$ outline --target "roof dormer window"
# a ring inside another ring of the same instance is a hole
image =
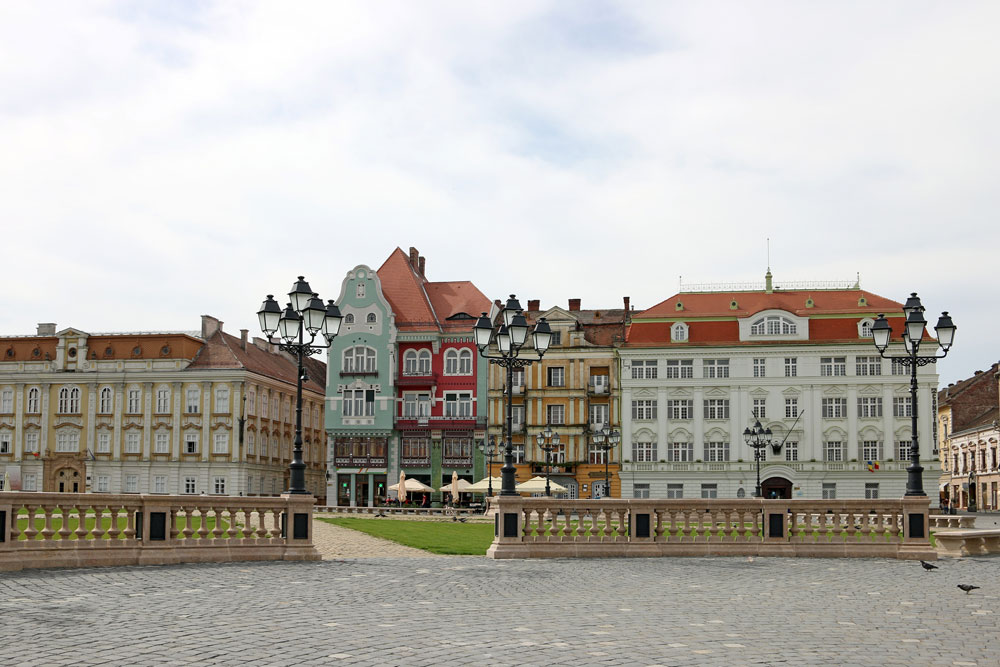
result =
[[[751,336],[795,335],[797,332],[797,325],[787,318],[776,315],[770,315],[758,319],[751,324]]]
[[[674,323],[671,328],[671,342],[686,342],[688,339],[688,324],[681,322]]]

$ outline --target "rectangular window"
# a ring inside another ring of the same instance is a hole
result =
[[[836,491],[836,483],[822,483],[822,499],[827,500],[833,500],[837,498]]]
[[[605,450],[600,445],[592,444],[592,443],[588,445],[588,462],[591,464],[605,464]]]
[[[901,461],[909,461],[912,444],[911,440],[901,440],[897,442],[897,459]]]
[[[555,330],[551,332],[550,346],[557,346],[561,345],[561,331]]]
[[[10,433],[3,432],[5,433],[0,433],[0,454],[8,454],[12,453],[12,437]]]
[[[881,358],[877,356],[858,356],[856,359],[856,374],[860,376],[874,376],[881,375]]]
[[[690,462],[694,460],[693,451],[693,443],[687,442],[672,442],[668,444],[667,460],[671,462]]]
[[[512,425],[519,425],[524,423],[524,405],[515,405],[511,407]]]
[[[218,387],[215,392],[215,407],[214,412],[216,413],[223,414],[229,412],[229,389],[226,387]]]
[[[453,436],[451,437],[444,437],[442,443],[444,458],[472,458],[472,442],[471,438],[464,436]]]
[[[682,399],[680,400],[668,400],[667,403],[668,418],[672,420],[689,420],[693,418],[693,400]]]
[[[343,412],[344,416],[362,417],[369,417],[374,416],[374,390],[368,389],[357,389],[355,390],[345,389],[343,393]],[[278,407],[277,401],[274,407]]]
[[[34,431],[25,432],[24,444],[26,453],[39,452],[39,433]]]
[[[166,488],[167,480],[166,476],[158,475],[154,477],[153,493],[160,494],[164,494],[167,492]]]
[[[140,454],[140,433],[133,431],[128,431],[125,436],[125,445],[124,454]]]
[[[753,403],[752,413],[755,418],[766,418],[766,399],[762,398],[758,399],[753,399],[752,403]]]
[[[879,499],[879,483],[865,483],[865,499]]]
[[[404,437],[402,440],[402,455],[404,458],[423,459],[429,458],[429,439],[424,437]]]
[[[108,493],[110,489],[110,477],[107,475],[98,475],[96,479],[96,492],[101,493]]]
[[[909,374],[907,367],[903,362],[899,360],[894,358],[891,362],[891,374],[900,376]]]
[[[821,376],[846,376],[846,357],[821,357],[820,364]]]
[[[862,442],[862,452],[861,452],[863,461],[880,461],[882,458],[882,441],[872,440],[867,440]]]
[[[798,398],[785,398],[785,418],[794,418],[798,416]]]
[[[472,396],[468,393],[445,393],[445,408],[444,413],[446,417],[461,418],[468,418],[472,416]]]
[[[590,380],[589,383],[594,393],[602,394],[607,393],[609,385],[609,376],[606,374],[596,374],[590,376]]]
[[[641,462],[652,462],[656,460],[657,454],[656,442],[634,442],[632,446],[632,457],[634,461]]]
[[[96,453],[107,454],[111,452],[111,434],[106,432],[101,432],[97,434]]]
[[[707,399],[704,403],[704,419],[728,419],[730,415],[729,408],[729,399]]]
[[[683,499],[683,484],[667,484],[667,499]]]
[[[23,476],[23,485],[22,487],[24,491],[37,491],[37,473],[25,473]]]
[[[693,378],[693,360],[688,359],[686,360],[666,360],[666,377],[670,379],[678,379]]]
[[[184,494],[193,494],[197,493],[197,485],[195,477],[184,477]]]
[[[0,412],[5,413],[13,413],[13,390],[5,389],[0,394]]]
[[[213,478],[213,493],[217,495],[226,495],[226,478],[217,476]]]
[[[840,462],[844,460],[843,444],[842,441],[827,441],[824,443],[825,455],[825,460],[829,462]]]
[[[185,435],[185,443],[184,454],[198,454],[198,435],[194,433],[189,433]]]
[[[186,390],[185,412],[189,414],[200,412],[200,392],[198,388],[192,387]]]
[[[657,404],[656,400],[633,400],[631,407],[632,420],[653,420],[657,418]]]
[[[56,438],[56,452],[79,452],[79,443],[80,433],[63,430],[58,432]]]
[[[863,418],[878,418],[882,417],[882,397],[858,397],[857,401],[858,405],[858,417]]]
[[[903,397],[893,397],[893,417],[912,417],[912,404],[910,395]]]
[[[753,358],[753,377],[766,377],[766,358]]]
[[[724,462],[730,460],[730,443],[727,441],[710,441],[705,444],[705,460],[711,462]]]
[[[214,435],[213,450],[213,454],[224,454],[228,453],[229,447],[229,433],[217,433]]]
[[[254,415],[256,406],[256,394],[254,390],[250,389],[247,395],[247,413],[250,415]]]
[[[705,499],[716,498],[718,497],[718,493],[717,484],[706,484],[702,483],[701,486],[701,498]]]
[[[553,387],[561,387],[565,386],[565,369],[562,367],[550,367],[547,369],[548,377],[548,386]]]
[[[426,418],[430,416],[430,393],[404,393],[403,410],[403,416],[406,418]]]
[[[784,375],[787,377],[793,377],[797,376],[797,357],[790,357],[788,358],[784,358]]]
[[[547,423],[551,425],[561,425],[565,424],[565,405],[547,405]]]
[[[525,384],[525,374],[523,369],[514,369],[512,373],[512,386],[515,390],[519,388],[523,388]]]
[[[609,404],[591,404],[590,407],[589,424],[594,424],[609,425]]]
[[[650,496],[650,486],[648,483],[642,484],[637,483],[633,485],[633,497],[639,499],[648,499]]]
[[[168,388],[161,388],[157,390],[156,408],[156,412],[162,414],[169,413],[169,403],[170,393]]]
[[[130,414],[137,414],[141,412],[141,401],[142,393],[140,389],[129,389],[127,395],[127,412]]]
[[[632,360],[632,379],[656,379],[658,375],[657,360]],[[669,368],[670,362],[667,363]],[[668,371],[668,378],[670,376]]]
[[[799,457],[798,442],[794,441],[786,441],[784,446],[785,454],[785,461],[798,461]]]
[[[822,418],[846,418],[846,398],[822,398]]]
[[[525,462],[525,448],[524,444],[513,444],[512,447],[513,462],[516,464]]]
[[[155,436],[154,453],[159,454],[169,454],[169,433],[165,432],[157,432]]]
[[[31,388],[28,392],[26,411],[27,413],[32,414],[40,412],[39,390],[36,388]]]
[[[138,493],[138,475],[130,474],[124,476],[125,485],[124,492],[127,493]]]
[[[729,378],[729,359],[705,359],[703,362],[703,378]]]

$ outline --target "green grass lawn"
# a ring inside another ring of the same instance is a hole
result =
[[[455,555],[484,555],[492,542],[494,528],[492,523],[471,523],[449,522],[414,521],[387,519],[337,518],[322,518],[317,519],[335,525],[360,531],[370,535],[438,554]]]

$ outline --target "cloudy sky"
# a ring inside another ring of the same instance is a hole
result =
[[[513,293],[551,305],[579,296],[585,307],[617,307],[625,294],[641,309],[674,295],[680,282],[759,281],[767,270],[766,238],[776,281],[854,279],[860,272],[862,288],[899,300],[915,289],[933,315],[949,309],[960,329],[952,355],[938,366],[944,384],[1000,359],[997,310],[1000,119],[1000,2],[465,2],[37,2],[0,4],[0,191],[4,275],[0,333],[29,335],[42,320],[92,331],[197,329],[202,313],[224,319],[227,330],[257,329],[254,314],[266,292],[286,293],[301,272],[323,297],[337,297],[345,272],[360,262],[377,267],[396,246],[420,249],[432,280],[472,279],[491,298]]]

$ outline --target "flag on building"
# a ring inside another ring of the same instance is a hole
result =
[[[873,472],[879,469],[879,461],[875,461],[869,460],[867,463],[867,467],[869,472]]]

